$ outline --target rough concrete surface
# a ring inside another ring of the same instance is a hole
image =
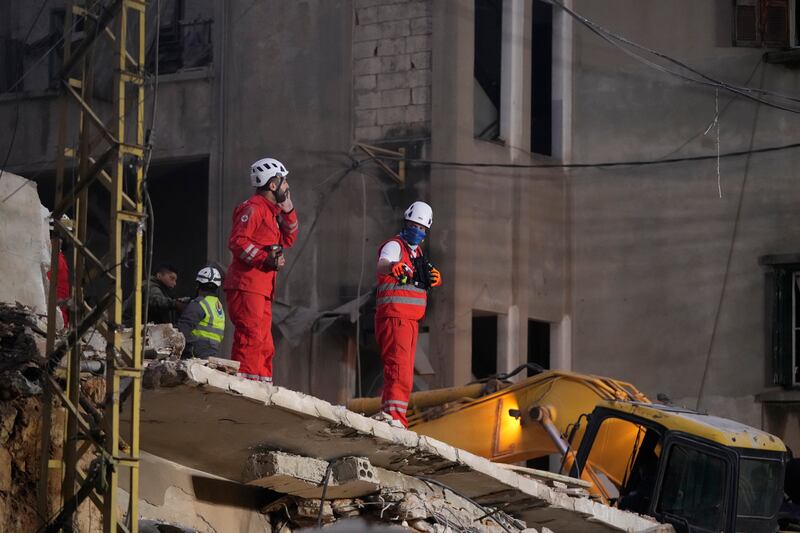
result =
[[[671,531],[670,526],[661,526],[650,519],[601,505],[586,498],[577,498],[558,493],[542,483],[497,466],[489,461],[427,437],[361,416],[346,409],[300,393],[227,375],[194,361],[154,363],[147,368],[145,380],[149,387],[142,395],[141,444],[143,449],[173,461],[230,480],[246,482],[245,466],[253,453],[277,450],[328,461],[346,456],[366,457],[373,466],[414,476],[425,476],[444,484],[484,505],[506,504],[505,511],[534,527],[545,525],[555,531]],[[166,387],[159,387],[160,380],[147,380],[147,374],[166,376]]]
[[[143,452],[140,459],[140,516],[143,520],[163,523],[207,533],[237,532],[242,533],[260,533],[270,530],[266,518],[259,510],[264,501],[263,491],[219,478]],[[127,509],[129,494],[120,489],[120,509]]]

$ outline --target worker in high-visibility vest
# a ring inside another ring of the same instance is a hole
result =
[[[225,329],[225,313],[221,302],[217,296],[222,283],[222,276],[219,270],[212,266],[206,266],[199,271],[196,278],[197,286],[197,296],[187,304],[178,321],[177,327],[186,339],[186,345],[181,358],[201,358],[205,359],[211,356],[218,356]]]
[[[432,209],[426,202],[416,201],[405,211],[403,228],[398,234],[381,245],[377,266],[377,283],[375,325],[375,332],[383,364],[384,382],[381,411],[377,417],[397,426],[408,427],[407,412],[409,398],[412,391],[415,353],[418,334],[418,323],[425,315],[428,290],[442,283],[440,272],[423,257],[421,246],[432,224]]]

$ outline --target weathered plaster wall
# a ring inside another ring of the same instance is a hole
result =
[[[566,213],[567,188],[563,176],[559,172],[516,169],[434,167],[431,171],[432,198],[438,225],[432,244],[441,251],[439,261],[446,283],[433,297],[432,329],[431,338],[440,385],[464,384],[472,379],[470,368],[473,311],[485,311],[508,317],[506,334],[510,337],[508,363],[510,368],[526,361],[528,318],[559,324],[565,316],[563,294],[568,289],[565,275]],[[473,139],[473,57],[474,35],[473,2],[463,0],[433,4],[433,77],[432,160],[530,164],[542,160],[524,148],[529,142],[527,121],[530,62],[522,61],[523,71],[516,73],[519,107],[509,109],[501,122],[501,129],[509,128],[504,145]],[[530,27],[529,19],[522,34],[512,37],[504,32],[504,44],[518,46],[523,57],[529,57]],[[519,120],[524,117],[515,129],[505,125]]]
[[[695,405],[708,352],[712,355],[701,407],[760,427],[761,409],[752,399],[766,385],[764,304],[765,282],[757,259],[764,254],[795,252],[800,248],[800,231],[794,221],[800,196],[795,173],[800,155],[794,150],[720,160],[719,193],[716,160],[687,163],[573,172],[572,178],[574,357],[576,370],[606,374],[632,381],[648,394],[664,392],[683,404]],[[583,29],[575,28],[573,158],[579,162],[626,160],[716,153],[716,130],[703,134],[715,117],[715,89],[692,85],[640,64]],[[764,50],[730,47],[730,2],[669,2],[610,0],[602,3],[576,0],[574,9],[610,30],[683,61],[704,72],[728,81],[785,93],[796,93],[800,80],[796,70],[760,63]],[[721,152],[794,143],[798,116],[769,108],[719,91]]]

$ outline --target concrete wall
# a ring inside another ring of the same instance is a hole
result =
[[[605,374],[632,381],[648,394],[664,393],[694,408],[708,352],[711,359],[701,407],[760,427],[762,410],[752,397],[766,386],[764,275],[757,261],[762,254],[794,252],[800,247],[800,230],[794,222],[800,194],[795,182],[800,153],[791,151],[720,160],[720,199],[716,161],[578,171],[572,172],[572,287],[574,369]],[[573,160],[581,163],[716,153],[716,130],[703,134],[715,116],[715,89],[692,85],[640,64],[578,26],[574,30]],[[730,47],[731,2],[670,2],[610,0],[601,3],[582,0],[574,2],[576,11],[615,32],[684,61],[703,72],[731,82],[792,94],[796,94],[800,78],[795,70],[760,63],[763,50]],[[719,92],[721,152],[793,143],[798,117]]]
[[[409,2],[394,0],[356,0],[355,5],[355,20],[353,42],[356,139],[365,141],[384,140],[388,138],[429,137],[431,110],[430,100],[431,82],[431,1]]]
[[[436,219],[432,245],[442,253],[438,257],[445,285],[433,295],[431,320],[433,350],[440,385],[462,384],[472,380],[470,366],[473,310],[501,315],[499,337],[505,337],[506,354],[499,354],[501,372],[526,361],[527,322],[529,318],[560,324],[565,316],[564,295],[567,290],[566,250],[568,222],[566,218],[567,184],[562,173],[549,171],[460,168],[436,166],[431,169],[432,198]],[[502,144],[473,139],[473,47],[474,39],[473,2],[461,0],[433,4],[433,106],[431,155],[433,160],[531,164],[542,159],[528,152],[530,69],[530,9],[525,2],[515,2],[514,8],[526,21],[520,27],[503,29],[504,54],[509,61],[516,61],[516,72],[503,74],[503,99],[514,104],[501,111],[501,132],[506,141]]]

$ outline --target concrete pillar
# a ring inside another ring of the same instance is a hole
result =
[[[572,339],[571,335],[572,331],[571,318],[569,315],[564,315],[560,323],[552,324],[550,341],[551,347],[551,368],[561,370],[572,370]]]
[[[502,373],[509,372],[521,364],[520,357],[519,330],[521,326],[519,308],[515,305],[510,306],[507,314],[498,315],[497,373]]]
[[[528,0],[504,0],[503,5],[501,88],[500,133],[509,148],[516,148],[523,149],[524,127],[526,122],[524,114],[519,111],[524,108],[525,95],[524,90],[526,84],[524,79],[525,67],[524,63],[525,53],[525,30],[527,14],[525,7]]]
[[[553,157],[561,160],[565,163],[570,162],[572,146],[571,128],[572,120],[572,100],[573,86],[572,82],[573,48],[573,22],[571,17],[562,10],[554,7],[553,12],[553,61],[552,98]],[[573,0],[564,0],[564,5],[568,8],[572,9]]]

